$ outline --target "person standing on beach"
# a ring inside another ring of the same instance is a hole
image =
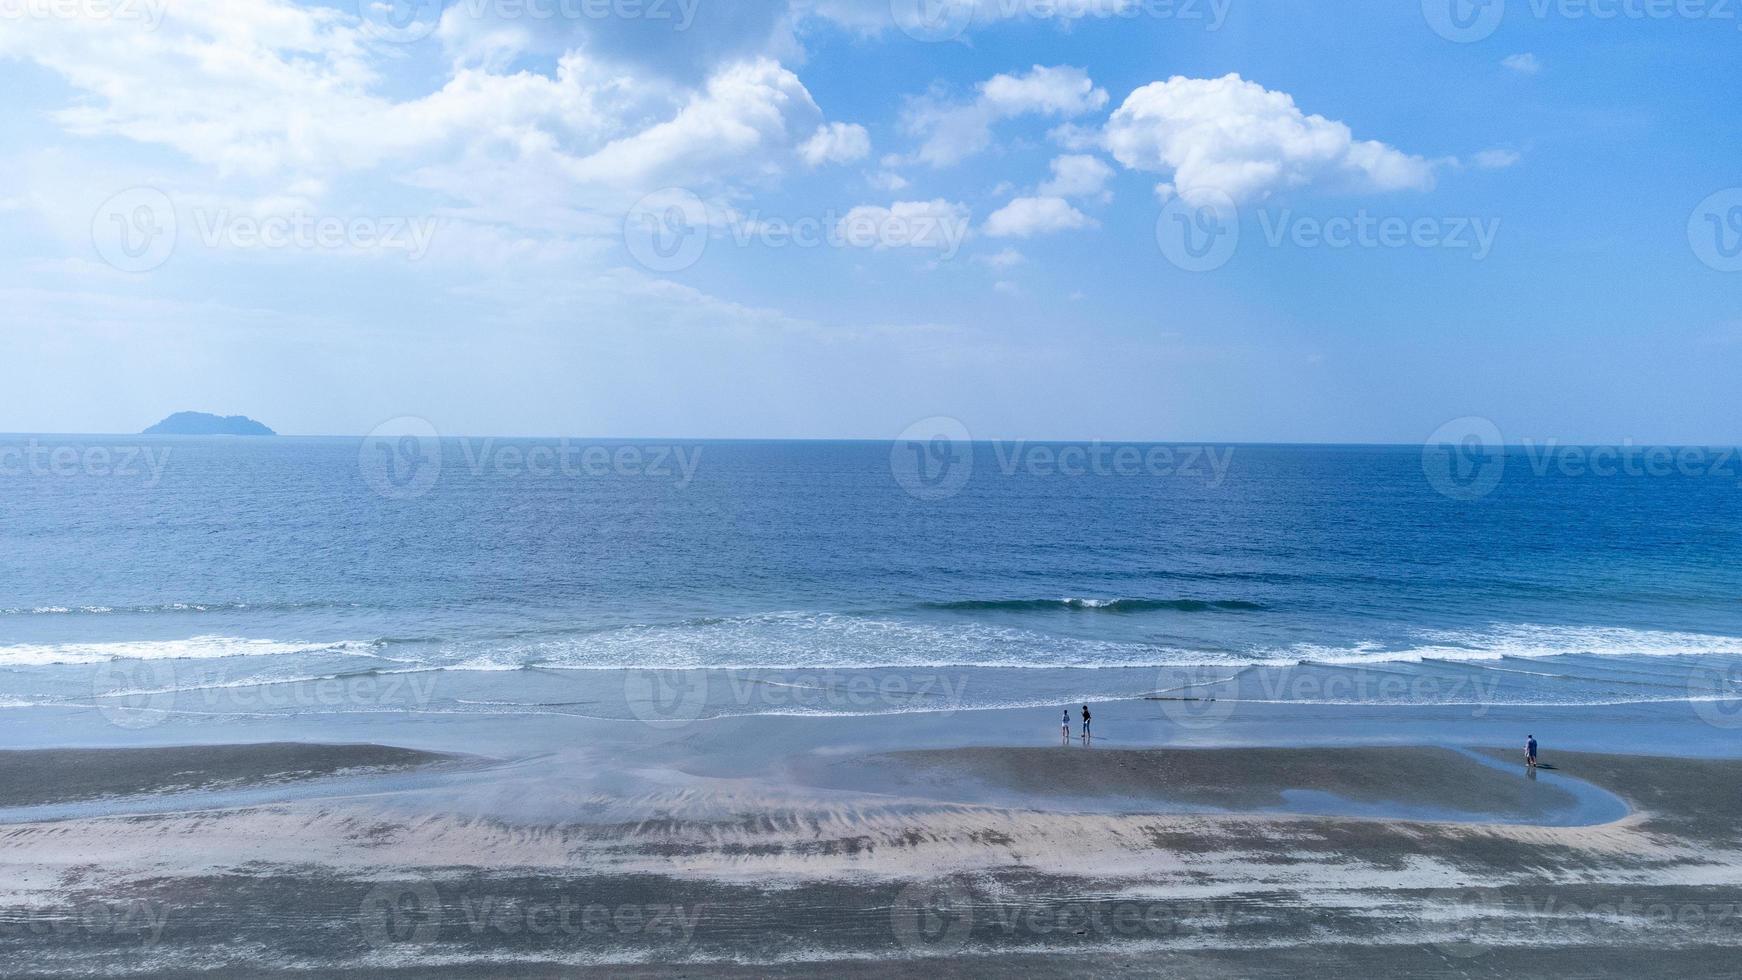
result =
[[[1081,711],[1082,723],[1082,740],[1085,745],[1089,744],[1091,740],[1091,715],[1088,705],[1084,704]]]
[[[1537,766],[1538,744],[1533,734],[1527,737],[1527,767],[1534,770]]]
[[[1068,708],[1063,710],[1061,729],[1062,744],[1068,745],[1071,733],[1070,730],[1069,713]]]

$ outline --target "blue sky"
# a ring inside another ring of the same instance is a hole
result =
[[[1492,419],[1507,439],[1713,443],[1742,441],[1733,392],[1742,357],[1741,9],[1723,0],[1666,7],[1637,0],[1282,3],[1271,0],[926,0],[937,21],[915,22],[918,0],[528,0],[300,5],[277,0],[0,0],[1,292],[0,431],[134,431],[179,408],[250,414],[289,434],[364,433],[386,419],[417,415],[447,434],[893,438],[916,418],[953,416],[978,438],[1415,442],[1463,415]]]

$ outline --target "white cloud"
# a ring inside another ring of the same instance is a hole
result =
[[[1278,190],[1323,182],[1364,190],[1430,189],[1435,181],[1431,163],[1380,142],[1354,140],[1348,125],[1301,112],[1291,97],[1231,74],[1218,79],[1173,78],[1139,87],[1113,114],[1106,129],[1106,144],[1120,164],[1134,169],[1170,173],[1174,190],[1189,202],[1209,201],[1219,191],[1239,200],[1261,199]]]
[[[967,20],[960,25],[965,30],[974,27],[990,27],[1004,21],[1023,19],[1039,21],[1055,20],[1066,23],[1089,18],[1108,19],[1128,14],[1143,0],[1030,0],[1023,2],[1008,0],[947,0],[947,8],[940,3],[939,11],[965,13]],[[930,26],[912,21],[915,15],[923,15],[928,9],[911,3],[891,5],[883,0],[801,0],[811,13],[867,35],[874,35],[896,28],[924,31]]]
[[[1006,248],[994,253],[981,256],[977,260],[995,269],[1007,269],[1021,264],[1027,260],[1020,252],[1013,248]]]
[[[838,223],[837,232],[840,239],[850,246],[876,248],[911,247],[941,250],[944,258],[952,257],[966,238],[970,223],[969,211],[964,205],[939,199],[928,201],[898,201],[889,206],[863,205],[855,207]]]
[[[1043,234],[1094,227],[1097,222],[1073,208],[1065,199],[1057,197],[1023,197],[1014,200],[988,217],[984,227],[986,234],[993,237],[1014,237],[1025,238]]]
[[[1104,200],[1110,198],[1105,185],[1114,175],[1113,168],[1093,155],[1073,154],[1058,157],[1051,161],[1052,178],[1040,185],[1037,191],[1041,196],[1091,198]]]
[[[822,125],[812,137],[798,148],[799,155],[809,166],[816,167],[826,163],[848,163],[867,157],[871,151],[871,143],[867,130],[861,125],[836,122]]]
[[[1540,73],[1543,66],[1537,57],[1531,53],[1519,53],[1504,58],[1501,63],[1505,67],[1519,73],[1531,75]]]
[[[1521,158],[1519,153],[1511,150],[1495,148],[1478,152],[1474,157],[1474,161],[1477,166],[1484,169],[1505,169],[1517,163]]]
[[[705,88],[671,119],[609,144],[573,165],[570,172],[579,180],[643,187],[703,179],[706,169],[739,158],[761,154],[789,143],[790,117],[815,119],[821,113],[796,75],[770,60],[733,65],[712,77]]]
[[[907,132],[924,140],[914,157],[935,167],[948,166],[984,150],[990,145],[993,125],[998,121],[1025,115],[1073,117],[1103,109],[1109,100],[1105,90],[1097,88],[1083,69],[1067,66],[1036,66],[1023,75],[1000,74],[978,85],[978,96],[970,103],[953,103],[937,97],[920,98],[909,105],[904,122]]]
[[[1081,151],[1100,148],[1103,142],[1103,134],[1099,127],[1082,125],[1075,123],[1062,123],[1047,132],[1047,138],[1064,149],[1074,151]]]
[[[440,196],[443,216],[558,234],[615,235],[628,204],[653,187],[678,184],[709,192],[762,183],[800,160],[849,158],[865,150],[858,127],[829,125],[795,73],[767,58],[727,63],[694,88],[624,72],[575,51],[564,52],[547,71],[497,71],[491,59],[442,65],[434,90],[407,97],[390,88],[380,72],[398,68],[410,49],[373,41],[353,12],[267,0],[182,0],[153,32],[119,19],[25,18],[0,30],[0,56],[32,61],[59,75],[75,94],[52,118],[75,136],[111,137],[173,149],[188,163],[151,179],[169,190],[218,186],[254,198],[355,193],[361,176]],[[418,209],[417,196],[393,207]]]
[[[887,170],[867,175],[867,182],[874,188],[893,192],[902,190],[909,186],[910,182],[900,174]]]
[[[1002,117],[1011,117],[1026,113],[1070,117],[1101,109],[1108,103],[1106,90],[1096,88],[1084,70],[1069,66],[1050,67],[1035,65],[1027,74],[1019,76],[999,74],[980,85],[981,101]]]

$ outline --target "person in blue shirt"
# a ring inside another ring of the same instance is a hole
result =
[[[1537,767],[1538,746],[1537,739],[1532,735],[1527,736],[1527,767],[1533,769]]]

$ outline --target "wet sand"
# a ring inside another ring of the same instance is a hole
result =
[[[668,744],[646,754],[558,755],[457,770],[407,790],[381,774],[377,790],[220,808],[0,824],[0,956],[8,975],[565,976],[979,975],[997,973],[1287,977],[1353,970],[1426,976],[1724,974],[1742,953],[1742,831],[1732,813],[1742,793],[1742,761],[1556,753],[1558,769],[1531,779],[1499,748],[1493,762],[1434,748],[1167,749],[1069,750],[1025,746],[802,752],[726,775],[688,762]],[[154,766],[132,751],[82,750],[30,759],[31,778],[8,774],[13,800],[279,778],[296,773],[426,764],[443,757],[382,747],[262,746],[161,750]],[[1615,794],[1625,812],[1567,825],[1596,794]],[[1305,793],[1307,807],[1332,797],[1364,812],[1335,815],[1288,811]],[[1459,820],[1386,816],[1393,811],[1455,813]]]
[[[208,791],[347,775],[400,771],[449,760],[451,756],[380,745],[330,745],[299,743],[271,743],[246,745],[144,748],[0,750],[0,808],[139,795]]]
[[[811,760],[798,777],[819,785],[842,789],[875,786],[881,791],[957,800],[1027,806],[1106,804],[1115,808],[1236,811],[1309,810],[1310,803],[1344,802],[1350,811],[1456,819],[1546,823],[1574,817],[1581,800],[1560,784],[1496,777],[1491,767],[1467,754],[1445,749],[1350,747],[1331,752],[1310,749],[1258,748],[1227,750],[1024,748],[970,747],[897,752],[839,760]],[[1620,816],[1618,804],[1604,816]]]

